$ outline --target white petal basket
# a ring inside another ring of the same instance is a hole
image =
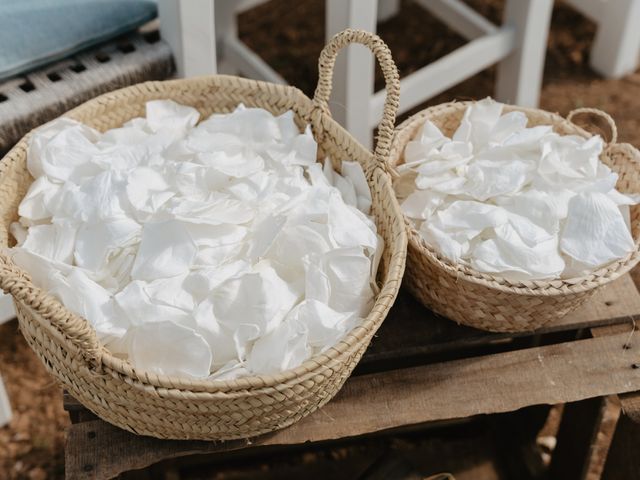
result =
[[[0,287],[13,295],[22,332],[47,368],[73,396],[104,420],[132,432],[161,438],[223,440],[251,437],[285,427],[314,411],[330,400],[345,382],[387,314],[398,292],[405,265],[407,236],[401,214],[386,167],[399,97],[399,77],[388,48],[377,36],[361,31],[347,30],[334,37],[322,51],[319,61],[319,81],[313,100],[296,88],[223,75],[140,84],[98,97],[69,112],[67,116],[102,131],[118,127],[132,118],[144,116],[146,101],[166,98],[197,108],[205,119],[214,112],[231,112],[239,103],[266,109],[277,116],[292,109],[299,127],[310,124],[319,147],[319,158],[329,157],[339,172],[342,160],[358,161],[362,166],[372,194],[372,214],[385,244],[377,279],[380,291],[366,319],[333,347],[303,363],[300,367],[273,375],[254,376],[231,380],[193,380],[158,375],[134,369],[128,362],[115,357],[100,343],[88,322],[68,310],[58,301],[34,285],[26,272],[17,267],[6,255],[0,255]],[[338,51],[351,43],[361,43],[374,52],[385,76],[387,95],[375,153],[369,152],[331,118],[327,104],[330,95],[333,69]],[[27,135],[0,162],[0,246],[9,245],[8,226],[18,218],[18,205],[33,180],[26,169]]]
[[[569,313],[590,297],[596,290],[626,273],[637,264],[640,258],[640,206],[631,206],[631,228],[635,246],[633,251],[626,256],[582,277],[544,281],[517,281],[478,271],[466,265],[454,263],[424,241],[409,219],[405,219],[409,239],[407,265],[404,284],[415,297],[433,311],[459,323],[480,329],[502,332],[532,331]],[[588,115],[610,130],[610,139],[600,159],[620,176],[616,188],[623,193],[640,193],[640,152],[629,144],[617,143],[617,130],[613,119],[606,113],[593,109],[576,109],[567,118],[542,110],[505,105],[504,112],[521,111],[528,117],[528,126],[551,125],[556,132],[563,135],[592,136],[587,131],[571,121],[578,115]],[[459,126],[465,111],[473,102],[452,102],[428,108],[412,116],[397,127],[390,153],[390,169],[404,163],[404,148],[418,133],[425,121],[430,120],[447,136],[451,136]],[[595,127],[595,121],[589,125]]]

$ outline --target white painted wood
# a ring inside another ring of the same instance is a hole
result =
[[[497,75],[496,94],[496,99],[502,102],[534,107],[538,105],[543,73],[549,27],[553,4],[553,0],[511,0],[506,3],[504,25],[512,27],[515,33],[515,47],[512,53],[499,63]]]
[[[634,72],[638,66],[640,58],[640,0],[609,0],[604,2],[603,12],[598,21],[598,27],[591,53],[590,62],[593,69],[604,76],[610,78],[618,78]]]
[[[178,75],[183,77],[213,74],[217,73],[214,7],[214,0],[158,0],[158,6],[161,36],[169,43],[173,53]]]
[[[7,425],[10,421],[12,417],[12,412],[8,396],[3,382],[2,377],[0,377],[0,427]]]
[[[368,122],[370,100],[374,90],[374,58],[370,51],[360,45],[351,45],[342,51],[337,58],[334,74],[333,89],[330,107],[333,117],[342,125],[360,142],[367,148],[372,148],[372,137],[371,126]],[[326,0],[326,36],[327,40],[337,33],[347,28],[353,28],[376,32],[377,1],[371,0]]]
[[[565,2],[569,4],[573,7],[592,20],[597,23],[602,15],[605,13],[603,10],[605,4],[603,0],[565,0]]]
[[[591,51],[590,60],[592,68],[603,76],[610,78],[617,78],[633,72],[637,69],[640,61],[640,30],[638,26],[640,22],[640,0],[564,0],[581,13],[598,24],[597,31]]]
[[[404,112],[414,107],[474,74],[499,61],[510,53],[513,49],[515,33],[512,28],[507,27],[493,34],[477,39],[458,49],[448,55],[409,75],[401,80],[401,89],[399,113]],[[376,93],[370,101],[369,125],[373,126],[377,124],[383,111],[384,97],[384,91]]]
[[[225,42],[224,49],[227,60],[243,75],[249,78],[258,79],[280,84],[287,84],[286,80],[281,76],[254,52],[238,39],[233,37],[228,37],[223,41]]]
[[[500,63],[497,93],[502,99],[526,105],[537,105],[541,81],[549,22],[553,0],[507,0],[504,25],[498,28],[460,0],[415,0],[451,27],[471,40],[469,44],[401,80],[400,114],[495,63]],[[372,147],[371,128],[377,125],[383,110],[385,91],[373,93],[373,59],[366,53],[359,54],[356,46],[351,48],[338,58],[334,76],[334,92],[331,107],[334,117],[365,146]],[[327,0],[327,38],[345,28],[360,28],[375,32],[375,18],[381,14],[376,11],[373,0]]]
[[[383,22],[395,16],[399,13],[400,7],[400,0],[378,0],[377,13],[377,22]]]
[[[473,40],[481,37],[487,34],[495,33],[498,28],[484,17],[466,4],[459,0],[413,0],[441,21],[468,40]]]
[[[270,0],[230,0],[236,5],[235,8],[236,13],[241,13],[251,9],[259,5],[269,1]],[[214,0],[217,1],[219,0]]]
[[[182,44],[182,36],[179,4],[177,0],[158,0],[158,16],[160,20],[160,32],[162,39],[168,43],[171,48],[177,72],[180,76],[183,76],[184,68],[184,64]]]
[[[255,5],[246,6],[243,2],[238,2],[235,0],[215,0],[214,7],[216,38],[216,49],[218,64],[218,72],[223,74],[236,75],[239,73],[238,67],[233,61],[229,59],[226,50],[227,41],[234,40],[239,41],[237,29],[237,15],[240,8],[249,8]]]
[[[15,309],[12,296],[4,294],[0,294],[0,324],[4,323],[16,317]]]

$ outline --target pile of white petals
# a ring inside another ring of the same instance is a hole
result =
[[[375,276],[384,244],[370,216],[371,194],[361,167],[356,162],[342,162],[342,176],[332,169],[331,162],[317,163],[317,145],[309,128],[301,134],[290,111],[276,117],[264,109],[239,107],[231,114],[215,114],[198,124],[198,110],[169,101],[152,101],[146,104],[146,118],[135,118],[121,127],[102,133],[69,119],[59,119],[38,130],[30,140],[27,164],[34,181],[19,207],[20,221],[10,228],[18,244],[9,251],[15,262],[29,272],[35,284],[59,298],[67,308],[89,320],[110,352],[129,360],[135,367],[160,374],[227,379],[256,374],[272,374],[291,368],[334,345],[369,313],[376,293]]]
[[[604,145],[599,135],[588,138],[554,133],[551,126],[527,127],[527,115],[516,111],[502,115],[503,105],[488,98],[469,106],[452,138],[447,137],[428,120],[415,139],[405,147],[405,163],[398,168],[401,177],[394,184],[405,215],[411,219],[423,239],[451,261],[516,281],[578,277],[625,256],[635,248],[631,234],[629,206],[640,202],[639,196],[623,194],[614,189],[619,176],[599,160]]]

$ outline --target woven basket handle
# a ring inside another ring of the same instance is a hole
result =
[[[575,123],[573,120],[576,115],[588,114],[596,116],[600,118],[609,126],[611,137],[608,143],[613,144],[617,143],[618,137],[618,132],[617,127],[615,122],[611,116],[605,112],[601,110],[593,108],[579,108],[571,111],[566,117],[569,122]]]
[[[34,286],[27,274],[14,263],[5,252],[0,252],[0,287],[6,294],[10,294],[16,299],[21,301],[37,312],[59,331],[79,350],[80,354],[93,363],[98,364],[101,356],[102,348],[93,329],[87,321],[67,310],[59,302],[39,288]]]
[[[332,82],[335,63],[338,54],[341,49],[353,43],[359,43],[369,48],[375,55],[384,75],[386,90],[386,95],[382,119],[378,127],[377,143],[374,154],[377,164],[386,171],[388,171],[388,158],[394,131],[396,114],[399,106],[400,84],[399,75],[388,46],[375,34],[362,30],[346,29],[333,37],[323,49],[319,58],[319,78],[313,100],[315,106],[329,115],[328,103],[332,89]]]

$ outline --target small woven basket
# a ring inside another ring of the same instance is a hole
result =
[[[629,255],[583,277],[545,281],[514,281],[495,275],[479,272],[468,266],[451,262],[423,240],[409,219],[405,219],[409,237],[407,265],[404,284],[413,295],[433,311],[459,323],[480,329],[499,332],[531,331],[565,315],[579,306],[600,287],[614,280],[634,267],[639,260],[640,236],[640,206],[631,206],[631,226],[636,248]],[[577,115],[594,115],[608,124],[611,131],[611,140],[606,146],[600,159],[619,175],[617,187],[621,192],[640,193],[640,152],[630,145],[617,143],[617,130],[611,116],[596,109],[579,109],[572,112],[566,119],[556,114],[537,109],[505,106],[505,112],[520,111],[528,116],[528,126],[549,125],[559,134],[589,137],[589,133],[570,121]],[[390,159],[392,168],[404,162],[404,148],[413,139],[426,120],[433,122],[446,135],[451,136],[458,127],[465,111],[472,102],[454,102],[428,108],[414,115],[397,127],[391,150]]]
[[[338,169],[343,159],[357,161],[362,165],[372,192],[372,213],[385,246],[377,278],[380,288],[372,310],[363,322],[332,348],[310,359],[297,368],[272,375],[254,376],[232,380],[194,380],[158,375],[136,369],[129,363],[111,355],[99,341],[89,323],[66,309],[60,302],[34,285],[28,274],[16,266],[7,255],[0,255],[0,287],[13,295],[22,332],[47,369],[86,407],[108,422],[135,433],[162,438],[223,440],[251,437],[288,426],[322,406],[334,396],[350,374],[385,317],[398,292],[405,264],[407,236],[386,166],[399,97],[399,78],[388,48],[377,36],[362,31],[348,30],[335,36],[323,50],[319,60],[319,81],[313,101],[296,88],[227,76],[216,76],[140,84],[98,97],[69,112],[67,116],[103,131],[120,126],[130,119],[144,115],[146,101],[166,98],[197,108],[205,118],[215,112],[230,112],[241,102],[248,106],[263,108],[277,115],[292,109],[299,126],[311,124],[321,155],[328,155]],[[375,53],[385,75],[387,95],[375,155],[365,149],[331,118],[327,105],[335,60],[339,50],[353,42],[364,44]],[[9,245],[8,226],[18,218],[17,208],[32,180],[26,168],[28,135],[6,155],[0,164],[0,240],[3,247]]]

